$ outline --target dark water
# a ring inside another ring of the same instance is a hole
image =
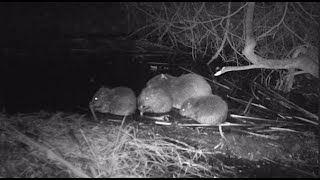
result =
[[[3,71],[5,75],[1,98],[2,106],[4,105],[7,113],[28,112],[36,112],[41,110],[52,111],[77,111],[88,107],[88,103],[97,89],[103,85],[111,87],[120,86],[126,86],[132,88],[137,95],[141,91],[150,75],[148,68],[145,64],[135,60],[130,56],[123,54],[100,55],[76,54],[72,54],[68,52],[62,53],[37,53],[37,55],[31,54],[17,54],[16,51],[13,55],[1,56],[4,61]]]

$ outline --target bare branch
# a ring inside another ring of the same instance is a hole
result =
[[[266,32],[258,37],[257,40],[258,42],[261,38],[262,39],[272,31],[276,28],[278,28],[284,21],[285,17],[287,13],[288,5],[288,3],[286,3],[285,8],[283,15],[281,19],[278,23],[279,24],[277,24],[271,28]]]
[[[232,71],[245,70],[256,68],[275,69],[293,69],[297,68],[303,71],[295,74],[309,73],[318,78],[319,75],[317,58],[315,59],[306,55],[301,55],[297,57],[293,58],[279,60],[277,59],[266,59],[255,54],[254,51],[256,44],[253,33],[253,22],[254,2],[250,2],[248,5],[245,23],[245,29],[246,39],[245,46],[243,50],[243,53],[248,60],[252,63],[252,65],[244,66],[224,67],[214,75],[216,76],[220,75],[226,72]]]
[[[230,20],[230,18],[227,18],[227,21],[225,30],[224,37],[221,44],[220,45],[219,49],[217,50],[215,54],[210,60],[207,64],[207,65],[212,64],[210,63],[218,57],[220,53],[223,49],[225,45],[226,40],[229,32]],[[231,12],[231,4],[229,1],[228,6],[228,16]]]

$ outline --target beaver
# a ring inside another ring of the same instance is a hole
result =
[[[190,73],[181,76],[177,79],[172,82],[172,89],[171,93],[173,100],[173,107],[179,109],[180,109],[185,100],[191,97],[201,96],[205,95],[209,95],[212,94],[212,90],[210,85],[209,84],[202,76],[195,74]]]
[[[169,90],[168,89],[159,87],[154,88],[150,87],[147,87],[143,89],[138,98],[138,108],[141,113],[147,112],[156,113],[164,113],[168,112],[172,109],[173,101],[172,97]]]
[[[217,125],[224,122],[227,118],[228,114],[228,106],[227,104],[220,96],[216,95],[207,95],[205,96],[191,97],[184,102],[180,110],[179,111],[180,115],[191,118],[195,120],[201,124]]]
[[[170,74],[159,74],[154,77],[147,82],[147,86],[142,91],[139,97],[138,98],[138,104],[143,105],[147,105],[145,106],[140,106],[141,113],[145,112],[149,112],[164,113],[170,111],[172,107],[172,103],[173,101],[169,92],[171,92],[171,87],[172,81],[176,79],[177,77],[169,75]],[[163,98],[158,98],[158,97],[162,97]],[[156,109],[156,111],[153,110]],[[141,98],[144,97],[146,98]]]
[[[95,94],[92,99],[91,103],[90,103],[93,108],[93,110],[103,113],[108,113],[116,115],[120,115],[124,116],[126,115],[130,115],[134,113],[136,109],[136,96],[132,89],[125,87],[116,87],[112,89],[104,87],[101,87]]]
[[[169,112],[173,107],[179,109],[185,100],[191,97],[199,96],[208,95],[212,94],[212,90],[210,86],[206,80],[201,76],[196,74],[188,73],[190,74],[185,74],[178,77],[171,76],[166,80],[157,76],[152,79],[148,82],[147,87],[143,89],[138,98],[138,107],[141,113],[145,112],[162,113]]]

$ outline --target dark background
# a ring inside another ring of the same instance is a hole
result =
[[[97,89],[103,85],[111,87],[120,86],[126,86],[131,88],[138,94],[150,76],[149,67],[142,60],[126,52],[134,47],[134,41],[122,39],[128,34],[125,16],[122,11],[120,3],[75,3],[51,3],[47,2],[25,3],[13,3],[0,3],[0,20],[1,24],[0,33],[1,39],[0,43],[1,57],[1,90],[0,105],[7,113],[28,112],[44,110],[49,111],[76,111],[86,109],[91,98]]]
[[[135,22],[129,22],[126,10],[126,3],[108,2],[0,2],[0,9],[0,110],[8,113],[29,112],[44,110],[49,111],[87,111],[88,104],[95,92],[102,86],[126,86],[132,88],[138,96],[148,79],[159,73],[169,73],[177,76],[185,72],[173,65],[193,62],[191,54],[185,55],[168,53],[159,55],[160,49],[146,44],[143,48],[151,50],[144,54],[140,52],[141,46],[136,40],[140,37],[127,36],[137,29],[131,25]],[[238,83],[242,90],[241,94],[251,92],[249,83],[261,73],[261,68],[248,71],[228,72],[222,77],[231,80],[231,85],[222,80],[222,84],[229,86]],[[286,98],[304,108],[311,107],[311,112],[317,111],[317,107],[304,98],[297,98],[304,96],[299,95]],[[208,68],[199,61],[189,69],[206,77],[213,72],[207,72]],[[220,59],[211,64],[211,70],[213,71],[222,66],[225,62]],[[151,62],[169,63],[169,67],[157,65],[150,66]],[[220,94],[227,94],[222,87]],[[223,50],[228,52],[231,47],[227,47]],[[209,60],[212,56],[200,58]],[[301,75],[301,82],[306,82]],[[184,52],[192,52],[187,50]],[[290,95],[294,95],[291,91]]]

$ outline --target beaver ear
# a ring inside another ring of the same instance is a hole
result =
[[[102,87],[100,88],[105,89],[112,89],[112,87],[106,85],[102,85]]]
[[[159,78],[164,79],[168,79],[168,78],[165,74],[161,74],[161,77]]]
[[[103,85],[98,89],[103,90],[107,88],[105,85]]]
[[[113,89],[108,86],[103,85],[100,89],[105,92],[109,92]]]

